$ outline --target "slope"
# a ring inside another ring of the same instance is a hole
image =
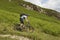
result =
[[[19,5],[18,4],[16,1],[17,0],[13,0],[10,2],[7,0],[0,0],[0,34],[7,34],[16,35],[20,35],[31,38],[34,40],[60,40],[60,37],[57,36],[60,36],[60,20],[56,19],[54,16],[51,16],[51,17],[41,13],[39,13],[33,10],[28,10],[25,8]],[[35,30],[35,31],[31,33],[30,32],[26,33],[28,32],[23,32],[15,30],[14,29],[14,25],[19,23],[19,16],[21,12],[22,14],[22,12],[26,13],[30,15],[29,18],[30,23]]]

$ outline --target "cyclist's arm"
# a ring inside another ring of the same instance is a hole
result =
[[[26,17],[26,22],[30,22],[28,20],[28,17]]]

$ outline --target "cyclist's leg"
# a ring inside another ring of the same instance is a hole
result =
[[[23,27],[24,26],[24,22],[22,18],[20,18],[20,27]]]
[[[23,27],[23,24],[21,22],[20,27]]]

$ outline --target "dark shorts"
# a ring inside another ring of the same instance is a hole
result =
[[[20,18],[20,21],[23,25],[24,23],[23,19],[24,21],[24,19]]]

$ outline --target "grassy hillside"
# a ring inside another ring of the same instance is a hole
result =
[[[0,0],[0,34],[7,34],[16,35],[20,35],[31,38],[34,40],[60,40],[60,20],[57,19],[53,16],[51,16],[51,17],[41,13],[35,12],[37,11],[28,10],[25,8],[19,5],[18,4],[16,0],[12,0],[10,3],[8,0]],[[15,23],[16,24],[20,23],[19,22],[19,16],[21,12],[22,14],[22,12],[26,13],[30,15],[29,18],[30,23],[35,30],[35,31],[31,33],[30,32],[26,33],[28,32],[23,32],[16,30],[14,30]]]

